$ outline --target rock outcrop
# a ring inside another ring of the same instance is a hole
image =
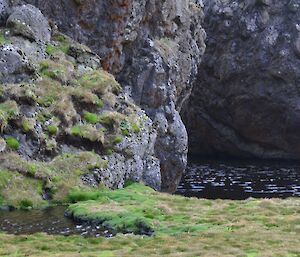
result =
[[[300,159],[300,110],[299,106],[300,98],[299,84],[300,78],[300,28],[299,24],[300,2],[291,0],[275,1],[270,0],[242,1],[208,0],[205,3],[205,28],[208,35],[207,48],[203,62],[199,70],[198,78],[191,98],[183,112],[189,133],[190,149],[191,153],[200,154],[223,154],[236,156],[268,158]]]
[[[187,135],[185,127],[179,114],[183,102],[189,97],[191,90],[191,84],[194,79],[205,48],[205,33],[201,26],[203,16],[201,0],[169,0],[165,1],[155,0],[123,0],[119,1],[105,0],[98,1],[92,0],[81,1],[69,0],[54,0],[50,1],[38,0],[11,0],[12,4],[17,4],[26,2],[38,6],[52,22],[54,28],[57,24],[59,29],[74,39],[86,44],[100,56],[102,67],[106,70],[113,73],[126,91],[146,112],[154,122],[157,129],[158,135],[155,145],[155,154],[159,158],[162,178],[162,190],[167,191],[174,191],[186,166],[187,148]]]
[[[39,206],[46,198],[62,202],[73,189],[84,190],[91,187],[104,186],[110,188],[122,188],[126,181],[141,181],[157,190],[161,188],[160,162],[154,155],[157,134],[152,121],[124,92],[119,84],[112,75],[100,68],[100,57],[85,46],[80,44],[49,26],[47,21],[38,8],[31,5],[12,7],[8,12],[7,26],[0,28],[0,171],[0,200],[10,205],[19,207],[25,198],[29,199],[33,207]],[[20,196],[15,192],[23,190]]]

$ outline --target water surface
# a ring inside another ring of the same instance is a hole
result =
[[[239,200],[246,199],[250,197],[259,198],[277,198],[300,197],[300,163],[276,161],[238,160],[206,160],[193,157],[189,161],[187,171],[180,184],[176,193],[185,196],[212,199],[228,199]]]
[[[69,218],[65,216],[66,206],[57,206],[57,207],[53,207],[42,210],[38,210],[24,211],[20,210],[8,211],[0,211],[0,231],[2,231],[11,234],[32,234],[40,232],[43,232],[48,234],[63,235],[67,236],[72,235],[77,235],[97,237],[103,236],[105,237],[109,237],[113,236],[112,232],[100,226],[84,223],[76,222]]]

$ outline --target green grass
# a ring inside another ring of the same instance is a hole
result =
[[[79,236],[73,236],[67,237],[42,234],[20,236],[0,234],[0,256],[89,256],[93,257],[106,256],[138,257],[142,256],[197,257],[300,257],[300,199],[294,198],[282,200],[278,199],[251,199],[243,201],[217,200],[208,200],[182,197],[159,193],[142,185],[132,183],[128,183],[128,187],[124,189],[113,191],[108,190],[87,192],[73,191],[69,196],[71,200],[78,203],[70,206],[70,210],[91,219],[103,218],[111,225],[127,230],[134,229],[136,222],[145,222],[154,229],[155,233],[152,237],[133,235],[118,234],[115,238],[86,238]]]
[[[88,140],[92,142],[98,142],[102,144],[104,144],[105,136],[104,132],[102,130],[98,129],[94,126],[90,124],[84,124],[82,125],[78,125],[73,127],[69,130],[69,134],[75,137],[80,137],[80,138]]]
[[[267,229],[295,229],[300,232],[300,226],[293,228],[291,223],[280,219],[285,215],[291,215],[292,218],[300,222],[300,213],[297,209],[300,205],[300,200],[296,201],[293,206],[290,199],[290,210],[280,207],[280,201],[276,200],[251,200],[238,202],[230,201],[214,201],[192,199],[158,193],[151,189],[139,184],[132,184],[124,189],[115,191],[102,191],[97,194],[92,194],[92,198],[83,198],[90,201],[79,202],[69,207],[69,211],[76,217],[93,220],[100,220],[120,231],[128,231],[137,232],[141,224],[146,227],[154,231],[158,235],[175,235],[183,233],[198,233],[218,229],[225,231],[234,231],[244,227],[245,222],[251,225],[259,225]],[[277,213],[282,217],[276,217],[279,219],[271,219]],[[215,204],[213,209],[211,204]],[[224,213],[227,217],[225,221]]]
[[[132,131],[136,134],[139,134],[140,132],[140,128],[136,123],[132,123],[131,126]]]
[[[6,143],[9,148],[13,150],[18,150],[20,146],[20,144],[18,140],[16,138],[12,137],[8,137],[7,139],[6,137]]]
[[[92,124],[96,124],[98,121],[98,115],[93,113],[88,112],[84,112],[84,118],[88,123]]]
[[[54,125],[49,125],[47,128],[48,133],[51,135],[56,135],[58,132],[58,127]]]
[[[87,73],[82,76],[79,80],[80,85],[85,88],[91,90],[96,93],[102,95],[103,95],[108,92],[112,92],[116,94],[120,92],[121,88],[112,75],[108,73],[103,70],[96,70]]]
[[[0,132],[3,132],[6,128],[10,120],[14,119],[15,118],[19,115],[19,108],[16,102],[14,101],[9,100],[2,103],[0,103]]]
[[[2,34],[0,34],[0,45],[3,45],[7,43],[8,41],[6,37]]]
[[[15,173],[0,168],[0,197],[2,200],[1,206],[11,206],[17,208],[23,209],[27,209],[41,207],[45,207],[48,203],[42,199],[43,185],[43,181],[36,180],[32,178],[22,176],[21,174],[15,172]]]
[[[102,168],[107,166],[107,161],[102,159],[99,155],[91,152],[83,152],[75,154],[62,154],[56,157],[50,162],[27,161],[23,159],[18,155],[13,152],[9,153],[3,154],[0,157],[0,194],[6,205],[20,208],[22,204],[19,202],[22,200],[27,199],[33,202],[33,208],[40,208],[47,204],[42,197],[44,188],[51,193],[53,203],[63,203],[68,202],[68,194],[76,189],[83,192],[92,190],[91,188],[83,183],[80,177],[95,168]]]
[[[114,144],[118,144],[122,142],[122,137],[120,136],[116,136],[113,141]]]

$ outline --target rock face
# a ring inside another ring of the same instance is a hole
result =
[[[208,35],[207,48],[191,98],[183,113],[190,137],[190,152],[197,154],[228,154],[236,156],[267,158],[284,158],[299,159],[300,155],[300,93],[299,89],[300,73],[300,28],[299,24],[300,2],[292,0],[274,1],[270,0],[244,1],[206,0],[205,5],[205,28]]]
[[[13,9],[12,13],[9,17],[7,21],[7,25],[11,30],[12,34],[16,35],[20,35],[31,40],[45,42],[49,42],[51,37],[51,30],[48,22],[39,9],[31,5],[21,5],[23,6],[18,6]]]
[[[160,161],[154,155],[157,134],[152,121],[124,92],[119,84],[112,75],[100,68],[100,57],[87,47],[78,43],[55,29],[51,30],[46,19],[38,9],[31,4],[10,8],[6,27],[0,27],[0,166],[0,178],[4,181],[1,185],[0,198],[5,200],[8,205],[19,206],[21,202],[14,202],[12,198],[16,196],[10,185],[12,180],[16,191],[18,182],[24,185],[24,193],[31,200],[36,202],[32,206],[39,206],[46,199],[51,199],[62,202],[73,189],[86,190],[91,187],[122,188],[127,180],[141,181],[157,190],[161,189]]]
[[[174,191],[186,166],[187,148],[187,135],[185,127],[179,114],[183,102],[188,98],[191,91],[191,83],[194,79],[205,48],[205,33],[201,26],[203,16],[201,0],[169,0],[165,1],[157,0],[123,0],[119,1],[105,0],[98,1],[92,0],[81,1],[67,0],[55,0],[51,1],[35,0],[26,0],[26,2],[37,6],[65,33],[76,40],[85,43],[100,55],[102,67],[116,75],[118,80],[121,84],[133,98],[137,104],[141,106],[156,124],[158,135],[155,145],[155,154],[160,159],[163,191]],[[25,1],[11,1],[15,4]]]

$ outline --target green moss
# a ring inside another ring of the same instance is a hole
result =
[[[9,101],[11,100],[0,103],[0,132],[4,132],[3,131],[6,127],[7,126],[9,121],[12,119],[16,118],[19,114],[19,108],[16,102],[14,101]]]
[[[104,102],[100,99],[98,100],[96,100],[95,103],[97,107],[102,108],[104,107]]]
[[[7,41],[6,37],[2,34],[0,34],[0,45],[3,45],[7,43]]]
[[[136,134],[139,134],[140,132],[140,128],[136,123],[132,123],[131,126],[132,131]]]
[[[46,48],[46,53],[49,55],[54,55],[62,53],[67,54],[69,50],[69,45],[67,43],[65,44],[60,43],[56,45],[48,44]]]
[[[105,150],[105,155],[108,155],[109,156],[113,154],[114,153],[113,149],[109,149],[111,148]]]
[[[120,136],[116,136],[113,141],[114,144],[118,144],[122,142],[122,137]]]
[[[70,192],[70,193],[67,198],[68,200],[68,202],[73,203],[84,201],[93,200],[95,200],[99,198],[100,193],[96,191],[87,192],[81,191],[73,191],[75,192]]]
[[[80,85],[85,88],[89,89],[98,94],[103,95],[108,92],[119,93],[121,89],[120,85],[118,84],[112,75],[102,70],[94,70],[83,75],[79,80]]]
[[[26,133],[28,133],[30,130],[30,126],[28,121],[26,120],[24,120],[22,124],[22,130]]]
[[[55,80],[63,84],[64,85],[69,83],[73,80],[74,72],[74,66],[71,62],[64,60],[58,61],[60,62],[55,62],[51,60],[45,60],[40,62],[39,73],[40,73],[42,77],[51,78],[49,79]]]
[[[84,118],[88,123],[95,124],[98,122],[98,118],[97,114],[92,113],[88,112],[84,112]]]
[[[29,175],[33,177],[34,177],[34,176],[36,173],[38,169],[38,168],[35,164],[31,163],[30,164],[29,163],[27,167],[28,173]]]
[[[9,138],[6,138],[6,143],[9,148],[13,150],[18,150],[20,146],[20,145],[19,141],[15,138],[11,137],[7,137]]]
[[[70,44],[69,40],[65,35],[58,33],[56,33],[56,34],[52,36],[52,41],[55,43],[48,44],[46,48],[46,50],[47,54],[52,55],[62,54],[66,54],[69,52]]]
[[[58,127],[54,125],[49,125],[47,128],[48,133],[51,135],[56,135],[58,132]]]
[[[130,134],[129,130],[129,126],[128,122],[124,121],[123,120],[120,124],[120,129],[123,135],[125,136],[129,136]]]
[[[113,122],[113,120],[110,116],[106,115],[102,115],[99,119],[99,121],[102,125],[111,126],[112,126]]]
[[[72,127],[69,132],[72,136],[77,137],[79,137],[83,139],[86,139],[92,142],[98,142],[102,144],[104,144],[105,140],[104,132],[89,124],[84,124],[86,125],[80,125]]]
[[[146,195],[138,194],[141,190],[147,192],[153,192],[152,190],[140,185],[132,184],[125,189],[112,192],[108,191],[96,192],[92,193],[92,198],[84,198],[80,192],[74,195],[79,195],[85,200],[95,200],[70,206],[69,211],[75,216],[80,218],[100,220],[120,231],[127,232],[125,231],[138,233],[141,228],[147,231],[151,231],[153,228],[151,221],[153,214],[149,215],[152,211],[147,207],[153,203],[153,199],[145,194]],[[87,210],[91,208],[97,208],[97,204],[105,204],[111,202],[113,204],[99,212],[88,213]],[[136,208],[131,208],[127,209],[125,205],[132,201],[139,201],[135,204],[140,205]]]

